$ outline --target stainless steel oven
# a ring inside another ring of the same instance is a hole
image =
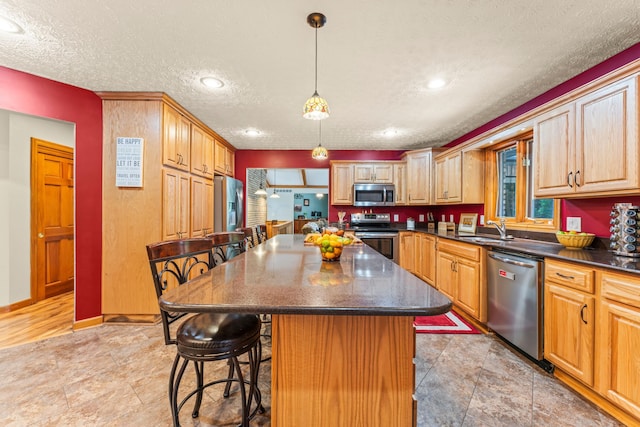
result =
[[[367,213],[355,213],[351,215],[351,224],[352,228],[355,232],[354,234],[366,244],[395,263],[399,263],[399,241],[398,230],[392,229],[390,225],[390,214],[386,213],[381,214]]]

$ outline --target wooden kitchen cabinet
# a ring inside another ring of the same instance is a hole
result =
[[[394,174],[393,171],[393,163],[389,162],[382,163],[354,163],[354,183],[382,183],[389,184],[393,183]]]
[[[599,306],[599,319],[597,329],[596,374],[596,390],[607,399],[627,411],[640,420],[640,277],[636,275],[603,272],[600,282],[601,300]]]
[[[229,147],[225,144],[217,139],[215,139],[214,152],[214,170],[219,173],[224,175],[233,177],[235,170],[235,157],[234,150]]]
[[[412,231],[400,231],[399,234],[399,265],[406,270],[414,274],[415,268],[414,262],[415,258],[415,242],[414,238],[416,233]]]
[[[191,198],[190,205],[191,218],[190,225],[190,237],[203,237],[213,232],[214,208],[214,199],[213,201],[214,190],[213,181],[192,175],[191,180],[191,189],[190,194]]]
[[[436,276],[436,237],[426,233],[415,233],[414,240],[415,249],[414,258],[414,264],[415,274],[423,280],[431,285],[435,285]]]
[[[433,155],[441,150],[428,149],[413,151],[406,153],[407,173],[407,204],[412,205],[428,205],[433,203],[432,193],[433,175]]]
[[[162,201],[163,205],[162,214],[162,240],[169,240],[189,237],[190,228],[189,224],[191,210],[190,201],[190,178],[189,174],[168,168],[163,168],[163,194]]]
[[[394,172],[394,177],[393,181],[395,186],[395,201],[396,205],[403,205],[407,204],[407,167],[405,162],[400,163],[394,163],[393,168]]]
[[[558,106],[534,119],[535,197],[577,197],[636,193],[640,192],[638,137],[637,76],[632,76],[603,87],[566,104]]]
[[[214,171],[214,137],[195,124],[191,124],[191,173],[209,179],[213,179]]]
[[[437,261],[436,265],[437,289],[452,299],[455,306],[463,310],[481,323],[486,323],[487,291],[485,273],[485,249],[477,245],[457,242],[447,239],[437,239]]]
[[[331,162],[331,186],[330,190],[331,196],[331,205],[353,205],[353,164],[349,163]]]
[[[435,171],[434,175],[435,185],[434,199],[436,204],[466,203],[484,203],[484,153],[479,150],[472,150],[466,151],[458,150],[450,153],[445,153],[435,158],[434,165]]]
[[[177,110],[168,104],[163,104],[163,164],[172,167],[182,170],[190,171],[190,156],[191,122]]]
[[[594,270],[575,264],[546,259],[545,264],[544,305],[544,357],[561,369],[589,386],[593,386],[595,318]]]

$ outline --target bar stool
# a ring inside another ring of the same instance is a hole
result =
[[[258,243],[259,244],[267,240],[267,230],[266,225],[263,224],[259,225],[255,225]]]
[[[169,397],[174,427],[179,427],[179,412],[182,407],[192,396],[197,395],[191,417],[198,418],[204,389],[215,384],[226,383],[223,396],[228,398],[232,382],[239,384],[242,403],[242,427],[249,427],[249,421],[258,411],[264,412],[261,402],[261,394],[257,384],[261,354],[261,344],[260,340],[261,322],[257,315],[229,313],[199,313],[187,318],[178,327],[174,337],[170,331],[170,325],[187,314],[165,311],[161,306],[160,311],[166,345],[175,344],[177,351],[171,371],[169,385]],[[213,240],[209,238],[193,238],[195,239],[174,240],[147,245],[147,251],[155,289],[158,298],[171,287],[180,285],[214,267]],[[204,384],[204,362],[227,360],[230,366],[228,377]],[[194,364],[197,384],[196,389],[187,394],[182,401],[178,403],[179,386],[186,368],[190,361]],[[249,357],[249,377],[245,380],[237,357],[245,354]],[[248,394],[245,385],[249,385]]]
[[[246,251],[245,240],[245,236],[244,232],[235,231],[231,232],[218,232],[207,234],[205,238],[210,239],[213,246],[212,255],[213,253],[213,266],[216,266],[227,261],[232,258]]]
[[[244,227],[246,228],[236,228],[236,231],[244,233],[245,249],[249,249],[255,247],[254,235],[253,234],[253,229],[249,227]]]

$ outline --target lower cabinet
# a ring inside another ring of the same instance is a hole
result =
[[[415,245],[414,242],[414,237],[415,233],[412,231],[401,231],[399,234],[399,265],[406,270],[414,274]]]
[[[436,237],[432,235],[424,233],[415,233],[414,238],[414,246],[415,250],[414,257],[414,262],[415,274],[423,280],[431,285],[435,285],[436,275]]]
[[[480,246],[471,244],[461,243],[446,239],[439,239],[437,247],[436,277],[437,275],[436,288],[451,299],[456,307],[461,309],[482,323],[486,323],[486,304],[487,298],[485,268],[485,250]]]
[[[604,272],[600,281],[601,291],[601,300],[598,307],[596,369],[596,390],[607,399],[636,417],[640,425],[640,278],[636,276]]]

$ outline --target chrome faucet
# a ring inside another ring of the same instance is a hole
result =
[[[513,237],[509,235],[507,235],[507,231],[506,227],[505,220],[506,219],[502,218],[499,224],[494,221],[490,220],[487,221],[486,224],[495,226],[499,232],[501,241],[502,240],[506,240],[513,239]]]

